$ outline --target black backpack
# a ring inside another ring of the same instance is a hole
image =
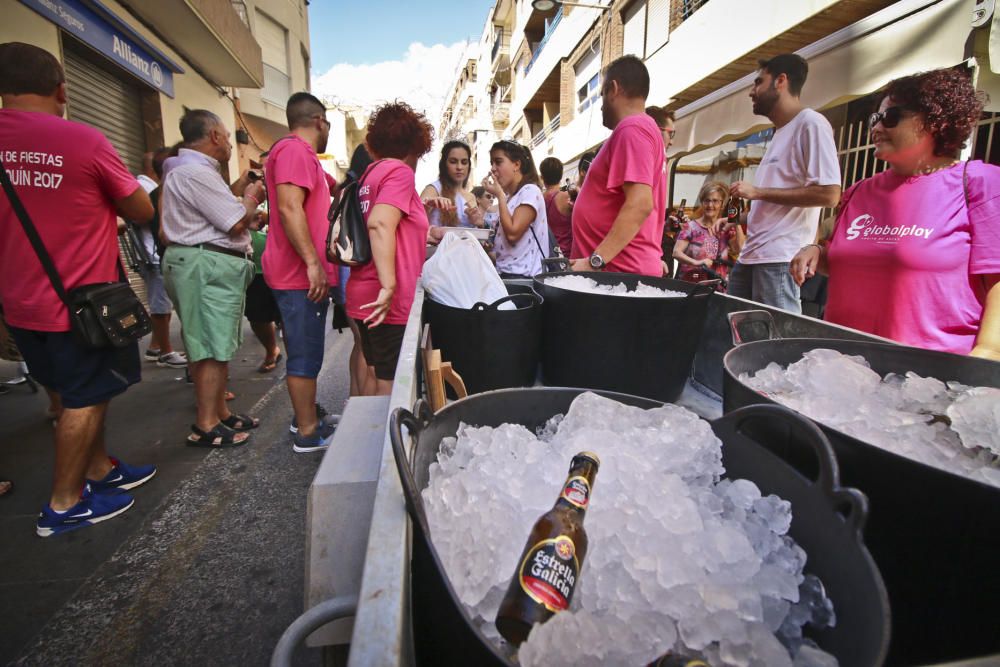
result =
[[[343,188],[339,202],[332,204],[328,214],[329,226],[326,244],[326,253],[329,261],[346,266],[361,266],[370,262],[372,258],[371,244],[364,213],[361,206],[359,191],[372,167],[381,161],[371,164],[359,180],[350,180]]]

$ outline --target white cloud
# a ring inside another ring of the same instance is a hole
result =
[[[337,64],[325,73],[312,78],[312,92],[328,102],[360,106],[368,111],[383,103],[396,100],[404,101],[425,114],[437,133],[445,99],[451,90],[457,65],[469,43],[462,41],[451,45],[437,44],[430,46],[417,42],[411,44],[402,60],[389,61],[367,65]],[[419,166],[417,185],[420,190],[427,180],[433,180],[436,169],[437,156],[432,153]]]

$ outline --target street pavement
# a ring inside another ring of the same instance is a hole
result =
[[[303,610],[306,493],[323,453],[293,454],[288,426],[292,412],[283,379],[284,364],[271,374],[256,373],[263,351],[246,326],[245,341],[231,365],[229,387],[237,396],[231,408],[262,419],[248,446],[226,450],[209,450],[184,446],[194,415],[193,387],[183,381],[184,371],[144,364],[143,381],[112,402],[107,423],[107,451],[127,462],[157,464],[157,476],[134,492],[136,504],[122,516],[91,527],[44,539],[34,535],[36,515],[49,496],[53,456],[52,426],[44,414],[47,404],[44,393],[31,394],[23,384],[0,396],[0,478],[14,481],[14,493],[0,501],[0,664],[47,665],[265,665],[280,634]],[[352,337],[346,332],[328,334],[325,364],[318,391],[322,404],[340,413],[348,396],[347,361]],[[320,650],[299,648],[295,664],[321,664]],[[0,361],[0,381],[16,375],[16,365]]]

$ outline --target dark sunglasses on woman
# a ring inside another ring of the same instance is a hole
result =
[[[891,129],[896,127],[905,115],[906,109],[901,106],[889,107],[883,111],[871,114],[869,118],[870,128],[873,129],[880,121],[884,128]]]

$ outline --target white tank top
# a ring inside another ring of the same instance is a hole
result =
[[[458,223],[457,227],[465,227],[472,228],[476,226],[469,220],[465,210],[467,202],[461,193],[456,193],[454,199]],[[437,209],[431,209],[428,218],[431,226],[442,226],[441,217],[441,211]],[[440,180],[436,180],[431,185],[436,191],[440,195],[443,189]]]

